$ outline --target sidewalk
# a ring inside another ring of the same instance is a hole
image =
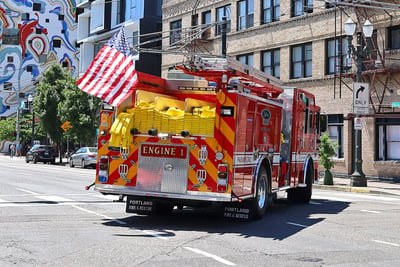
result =
[[[396,195],[400,196],[400,182],[393,182],[394,179],[389,179],[388,181],[384,181],[377,179],[368,179],[367,183],[367,187],[350,187],[350,177],[343,178],[339,177],[334,177],[333,179],[334,185],[323,185],[323,178],[320,178],[318,182],[313,185],[313,188],[317,189],[338,191],[353,192],[360,193],[381,194]],[[11,159],[8,154],[0,153],[0,158],[6,158]],[[20,157],[15,157],[11,160],[26,160],[24,156]],[[60,165],[67,165],[67,159],[63,158],[63,163]],[[59,164],[59,158],[56,159],[56,164]]]
[[[400,196],[400,183],[389,181],[384,181],[376,179],[367,179],[367,187],[354,187],[350,186],[350,178],[344,178],[334,177],[333,180],[334,185],[323,185],[323,178],[320,178],[318,182],[313,185],[313,188],[327,190],[341,191],[350,192],[362,193],[381,194],[396,195]]]

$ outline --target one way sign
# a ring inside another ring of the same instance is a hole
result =
[[[370,84],[366,83],[355,82],[353,85],[353,113],[358,114],[369,114],[369,85]]]

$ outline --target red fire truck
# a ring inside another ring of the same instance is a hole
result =
[[[223,217],[246,219],[261,218],[278,191],[286,191],[289,201],[297,203],[308,203],[311,197],[313,182],[317,179],[318,159],[318,144],[321,122],[320,108],[316,105],[314,95],[297,88],[283,88],[275,78],[230,58],[206,58],[197,56],[176,67],[182,72],[174,72],[178,77],[164,79],[138,72],[139,82],[130,98],[117,108],[104,106],[101,112],[98,143],[98,161],[96,174],[95,189],[104,194],[113,194],[127,197],[126,212],[141,214],[163,214],[171,212],[174,207],[199,206],[218,204],[224,209]]]

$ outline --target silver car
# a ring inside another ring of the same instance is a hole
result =
[[[97,147],[82,147],[70,156],[69,163],[70,167],[79,166],[83,168],[85,168],[89,166],[94,167],[96,166],[97,162]]]

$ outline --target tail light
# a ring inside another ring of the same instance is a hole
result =
[[[102,183],[106,183],[108,180],[109,159],[109,157],[107,156],[100,156],[99,162],[98,165],[98,181]]]
[[[88,155],[89,158],[96,158],[98,156],[94,155]]]
[[[227,164],[219,164],[218,167],[218,172],[217,187],[217,191],[220,192],[226,192],[228,188],[229,169],[229,165]]]

